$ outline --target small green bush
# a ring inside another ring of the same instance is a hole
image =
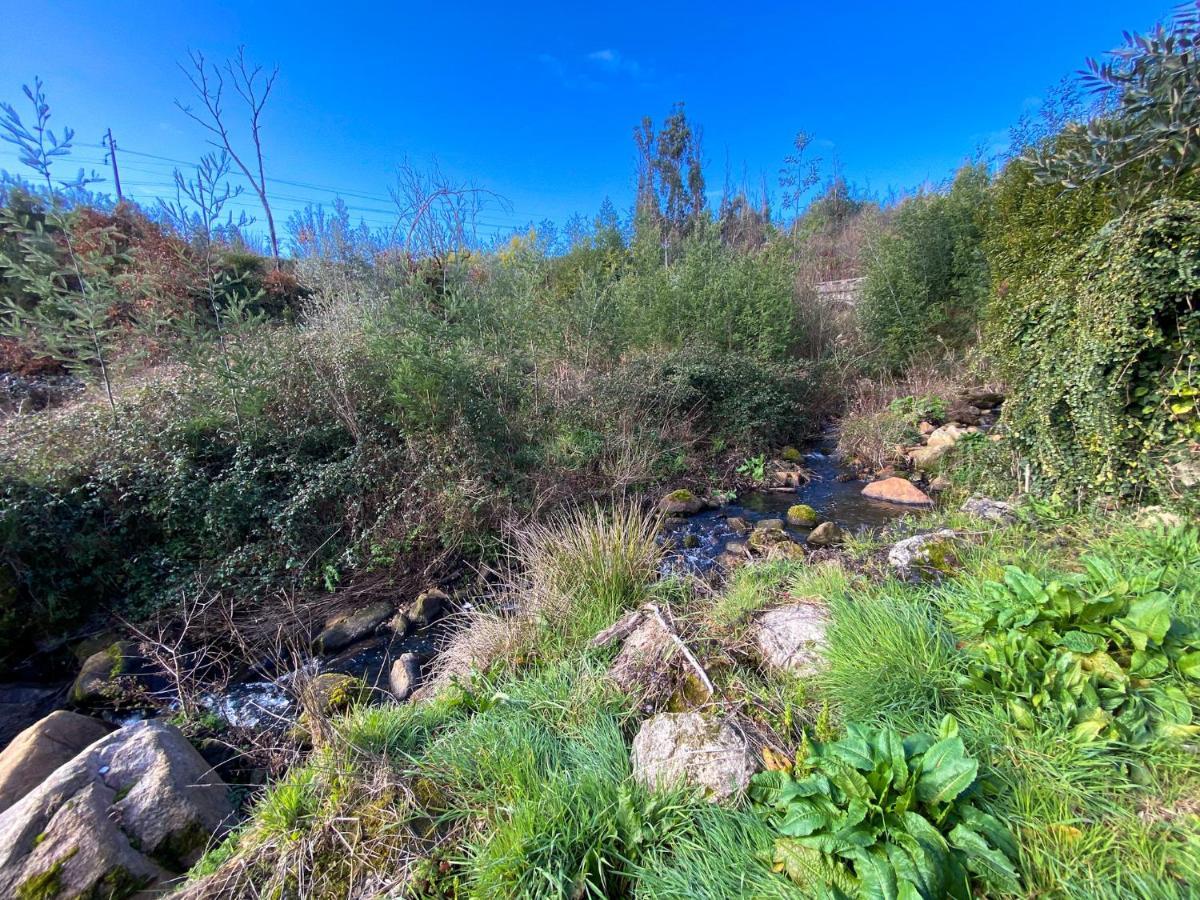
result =
[[[1018,847],[1005,826],[977,805],[979,763],[967,753],[953,719],[946,717],[936,736],[920,734],[904,737],[891,728],[871,730],[851,724],[842,740],[803,746],[792,770],[771,770],[754,776],[750,791],[755,807],[778,834],[772,856],[774,866],[802,886],[823,885],[831,894],[859,897],[970,898],[973,884],[995,891],[1015,893],[1020,889],[1015,867]]]

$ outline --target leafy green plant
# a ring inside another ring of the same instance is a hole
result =
[[[794,768],[777,768],[754,776],[750,791],[756,808],[778,834],[771,859],[775,868],[803,885],[821,884],[833,897],[964,898],[972,897],[972,882],[996,891],[1018,892],[1017,845],[1003,824],[977,806],[979,763],[967,753],[952,717],[945,717],[936,736],[920,734],[903,737],[891,727],[872,730],[851,724],[844,739],[827,743],[804,743]]]
[[[750,478],[755,481],[763,481],[765,478],[766,459],[764,454],[760,454],[755,456],[746,458],[737,468],[737,473]]]
[[[1021,728],[1068,727],[1079,740],[1105,739],[1136,743],[1160,737],[1179,737],[1200,733],[1200,725],[1192,724],[1196,691],[1193,684],[1200,676],[1200,632],[1172,618],[1173,598],[1161,588],[1163,570],[1140,569],[1123,576],[1112,561],[1096,556],[1084,556],[1085,573],[1044,581],[1014,566],[1006,567],[1004,581],[985,584],[982,604],[957,616],[968,632],[979,638],[968,648],[970,679],[975,686],[1000,691],[1012,720]]]
[[[888,407],[891,412],[917,423],[923,420],[939,422],[944,421],[947,414],[946,402],[941,398],[933,396],[915,396],[909,395],[892,400]]]

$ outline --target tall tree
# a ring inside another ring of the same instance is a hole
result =
[[[637,210],[640,217],[649,219],[659,226],[665,248],[671,247],[691,231],[706,209],[705,180],[703,172],[701,130],[691,125],[686,116],[684,103],[675,104],[657,133],[651,117],[645,117],[634,133],[638,154]]]
[[[277,265],[279,260],[279,245],[274,218],[267,194],[261,130],[261,117],[279,71],[277,66],[267,73],[262,66],[247,62],[244,45],[238,49],[236,58],[228,60],[221,66],[210,64],[201,52],[189,52],[190,66],[180,65],[203,109],[198,111],[192,106],[176,101],[178,108],[212,134],[210,143],[227,153],[243,174],[260,201],[266,219],[272,255]],[[235,147],[223,105],[227,77],[248,111],[252,157],[246,152],[239,152]]]

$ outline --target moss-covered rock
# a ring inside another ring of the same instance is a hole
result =
[[[800,463],[803,458],[803,454],[796,448],[792,446],[785,446],[780,453],[780,459],[786,462],[795,463]]]
[[[370,694],[370,688],[362,679],[343,673],[323,673],[314,679],[311,687],[312,697],[318,711],[323,715],[330,716],[344,711],[368,698]]]
[[[788,524],[798,527],[810,528],[816,525],[819,520],[818,514],[814,508],[806,504],[795,504],[789,508],[786,515]]]
[[[673,516],[688,516],[696,514],[705,508],[705,502],[691,491],[686,489],[678,489],[668,493],[660,500],[659,509],[664,515]]]
[[[119,704],[127,692],[127,686],[123,680],[134,668],[138,660],[135,647],[131,642],[118,641],[90,655],[84,662],[70,692],[70,702],[82,707]]]

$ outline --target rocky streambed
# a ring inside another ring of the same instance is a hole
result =
[[[803,553],[803,547],[828,546],[851,534],[882,527],[897,517],[914,511],[914,504],[873,498],[863,493],[868,483],[843,463],[836,451],[836,435],[828,434],[808,448],[764,466],[764,480],[773,486],[743,491],[722,503],[702,502],[667,519],[661,538],[667,550],[663,572],[705,574],[730,567],[753,554]]]

